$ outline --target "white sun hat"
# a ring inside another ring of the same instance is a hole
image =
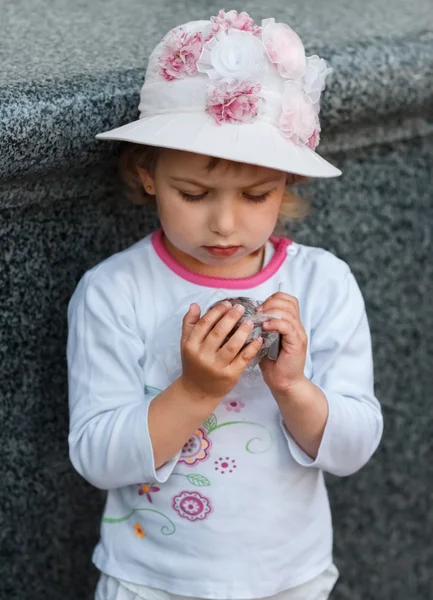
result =
[[[222,11],[208,21],[194,21],[172,29],[156,47],[150,56],[139,105],[140,116],[139,120],[95,136],[102,140],[119,140],[186,151],[270,168],[309,177],[333,177],[341,175],[340,171],[315,152],[320,138],[319,110],[321,93],[325,87],[326,76],[331,72],[324,60],[316,56],[306,57],[304,47],[298,35],[286,24],[266,18],[259,27],[246,12]]]

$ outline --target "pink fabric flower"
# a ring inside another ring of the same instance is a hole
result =
[[[301,82],[291,81],[285,82],[282,104],[282,112],[279,123],[280,129],[283,135],[298,144],[307,144],[317,128],[318,122],[318,117],[310,98],[304,93]],[[313,138],[311,143],[315,142]]]
[[[261,86],[244,80],[240,86],[229,93],[227,82],[219,86],[208,86],[207,103],[207,112],[214,117],[218,124],[229,122],[245,123],[253,121],[257,116],[259,112]]]
[[[209,37],[215,36],[217,34],[222,31],[226,32],[230,29],[236,29],[242,31],[250,32],[254,35],[259,35],[261,32],[261,27],[256,25],[251,17],[245,12],[238,13],[237,11],[233,10],[226,13],[224,10],[220,10],[217,16],[211,17],[211,33]]]
[[[313,134],[312,134],[308,140],[306,145],[313,150],[315,150],[318,145],[320,141],[320,129],[316,129]]]
[[[267,52],[267,54],[271,62],[276,64],[279,72],[282,77],[299,80],[303,77],[306,69],[306,60],[304,47],[302,42],[298,35],[286,24],[282,23],[275,23],[275,19],[265,19],[262,23],[262,40]]]
[[[165,79],[169,81],[182,78],[186,76],[193,76],[198,75],[197,66],[197,62],[201,54],[203,46],[203,41],[201,33],[188,34],[180,28],[171,31],[166,37],[163,43],[163,50],[158,60],[160,72]]]

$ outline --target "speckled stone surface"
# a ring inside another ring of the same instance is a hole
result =
[[[342,577],[333,599],[430,600],[433,596],[433,545],[430,540],[433,529],[433,468],[431,458],[433,447],[433,406],[429,399],[433,383],[431,364],[433,353],[433,307],[431,301],[433,289],[433,262],[431,256],[431,242],[433,226],[433,207],[432,188],[433,138],[390,147],[378,146],[335,158],[345,174],[338,182],[316,182],[309,190],[313,199],[313,213],[306,223],[291,231],[297,240],[326,247],[349,262],[357,278],[365,297],[372,332],[375,358],[376,390],[384,409],[385,431],[380,449],[366,469],[347,479],[329,481],[335,528],[335,554]]]
[[[433,378],[429,357],[433,355],[431,328],[433,323],[433,265],[431,260],[432,210],[429,168],[433,159],[432,139],[388,147],[380,146],[332,158],[346,173],[339,181],[317,182],[304,192],[313,197],[313,214],[304,224],[288,230],[297,240],[331,249],[350,263],[365,295],[373,336],[376,362],[377,392],[383,404],[386,426],[383,442],[377,455],[361,473],[350,478],[329,481],[334,514],[336,559],[342,578],[333,596],[334,600],[432,600],[432,563],[433,406],[430,400]],[[41,190],[25,188],[26,206],[2,211],[0,281],[1,328],[0,358],[2,382],[0,493],[0,598],[11,600],[90,600],[97,575],[89,560],[97,535],[103,495],[83,482],[70,468],[67,452],[67,412],[64,350],[66,335],[65,306],[81,273],[99,260],[138,239],[157,225],[156,215],[148,208],[131,207],[118,201],[116,182],[109,170],[95,169],[79,174],[59,175],[51,197],[42,199]],[[85,193],[84,179],[90,192]]]
[[[131,244],[157,226],[157,217],[151,209],[132,206],[121,200],[115,168],[117,146],[94,142],[95,133],[136,117],[136,104],[149,50],[170,27],[193,18],[207,17],[221,8],[218,2],[201,0],[151,3],[137,0],[3,1],[0,11],[0,311],[0,600],[91,600],[97,575],[89,560],[97,536],[104,495],[88,486],[70,467],[67,450],[67,390],[65,356],[67,302],[81,274],[108,255]],[[359,2],[296,0],[287,5],[275,0],[264,6],[256,0],[225,7],[248,10],[256,19],[270,15],[294,25],[310,50],[328,58],[335,70],[324,98],[322,121],[326,130],[321,148],[344,172],[342,179],[311,183],[301,191],[313,198],[313,213],[304,224],[287,230],[299,241],[328,248],[349,262],[364,292],[373,336],[378,395],[384,407],[385,433],[381,448],[366,469],[348,479],[329,479],[335,526],[335,555],[342,575],[332,600],[433,600],[433,404],[430,397],[433,386],[433,265],[431,247],[433,216],[432,185],[433,146],[432,1],[370,0]]]
[[[48,170],[94,164],[109,156],[112,146],[94,141],[94,134],[138,118],[137,105],[149,51],[172,26],[194,19],[208,18],[221,8],[219,0],[161,0],[152,3],[138,0],[78,0],[73,3],[59,0],[2,0],[0,27],[0,157],[0,180],[39,174]],[[247,10],[255,19],[271,16],[289,23],[298,31],[310,53],[317,52],[329,61],[334,70],[322,103],[322,123],[327,133],[345,132],[354,126],[383,125],[384,121],[403,117],[418,116],[428,122],[433,112],[433,7],[431,0],[417,0],[413,4],[403,0],[375,0],[318,2],[314,0],[295,0],[287,4],[273,0],[265,5],[257,0],[233,1],[231,8]],[[378,131],[369,139],[377,140]]]

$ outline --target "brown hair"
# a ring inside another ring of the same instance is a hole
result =
[[[155,200],[153,195],[149,195],[144,188],[138,174],[137,167],[147,170],[152,176],[155,170],[157,162],[163,148],[125,142],[120,155],[120,175],[126,189],[126,196],[135,204],[154,204]],[[295,193],[290,187],[305,180],[305,178],[297,175],[289,175],[289,180],[280,210],[280,220],[300,220],[309,214],[309,202]],[[222,159],[211,156],[207,167],[210,172],[219,164]]]

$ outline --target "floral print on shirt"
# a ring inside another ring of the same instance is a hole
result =
[[[219,459],[214,461],[214,470],[222,474],[229,473],[233,473],[237,467],[235,459],[230,459],[230,457],[226,457],[224,458],[220,457]]]
[[[152,494],[153,494],[160,491],[160,488],[156,486],[152,483],[146,483],[144,484],[139,484],[139,488],[138,493],[140,496],[145,495],[147,499],[151,504],[152,502]]]
[[[190,439],[183,446],[178,463],[193,467],[208,459],[212,448],[211,435],[223,428],[235,426],[252,426],[262,431],[246,441],[245,450],[251,454],[260,454],[269,451],[274,442],[273,434],[261,423],[249,421],[238,417],[234,420],[219,422],[217,415],[212,413]],[[172,497],[171,508],[183,519],[193,522],[206,520],[213,510],[210,499],[196,491],[183,491]],[[102,522],[106,524],[127,522],[135,513],[152,513],[164,521],[160,529],[161,534],[167,536],[173,535],[176,531],[176,526],[166,514],[154,508],[142,504],[132,508],[128,514],[118,517],[103,516]],[[224,455],[213,457],[212,469],[217,477],[224,475],[229,476],[237,471],[236,459]],[[213,482],[201,473],[173,471],[172,476],[176,478],[186,478],[190,484],[196,487],[209,487]],[[153,482],[138,484],[138,495],[152,505],[155,494],[163,490]],[[231,394],[225,398],[222,404],[228,412],[239,413],[247,406],[237,394]],[[133,530],[137,538],[143,539],[148,535],[140,523],[136,521]],[[162,392],[157,387],[145,386],[145,393]],[[160,504],[157,495],[156,504]]]
[[[229,397],[225,399],[223,403],[227,411],[231,412],[240,413],[241,411],[245,406],[245,404],[240,398],[236,397]]]
[[[193,466],[202,461],[208,458],[211,446],[211,442],[203,429],[198,429],[194,435],[186,442],[182,449],[180,458],[178,462]]]
[[[192,492],[184,491],[173,498],[173,507],[181,517],[193,521],[202,520],[206,519],[212,510],[210,500],[206,498],[197,492]]]
[[[136,536],[142,539],[143,539],[146,537],[146,533],[143,528],[140,524],[139,522],[136,522],[134,526],[134,531]]]

